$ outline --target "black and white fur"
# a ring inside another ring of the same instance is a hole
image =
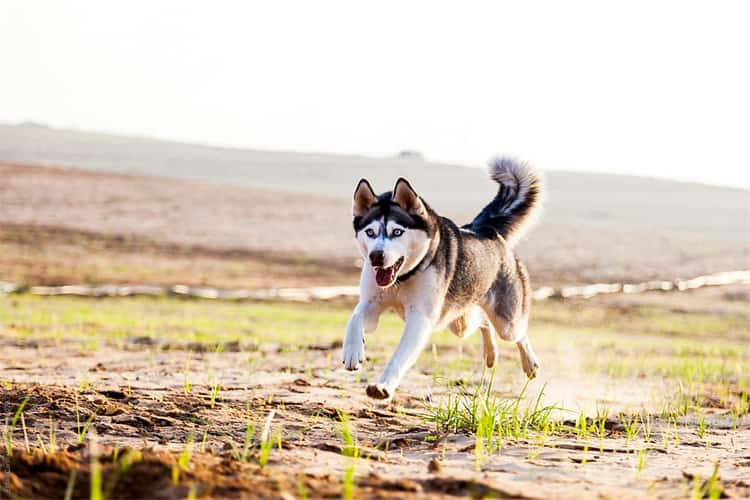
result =
[[[465,337],[479,329],[482,333],[485,363],[489,367],[495,366],[497,351],[493,330],[504,340],[517,343],[524,372],[532,379],[540,367],[527,336],[530,301],[530,286],[527,270],[514,254],[512,248],[537,214],[541,205],[542,183],[540,175],[527,165],[507,159],[495,159],[489,165],[489,176],[499,184],[498,194],[469,224],[460,228],[449,219],[438,215],[416,192],[405,178],[399,178],[392,192],[376,195],[367,179],[360,180],[354,193],[353,222],[358,248],[364,259],[360,285],[360,299],[348,323],[343,346],[343,362],[347,370],[356,370],[365,359],[364,334],[376,330],[380,314],[391,307],[406,321],[405,330],[395,352],[377,382],[368,386],[367,395],[377,399],[390,399],[408,370],[417,360],[432,332],[448,327],[456,336]]]

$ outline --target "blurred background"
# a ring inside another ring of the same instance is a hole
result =
[[[355,284],[357,258],[350,227],[350,196],[359,177],[367,177],[382,192],[403,174],[439,212],[467,223],[494,192],[481,168],[492,154],[511,155],[531,162],[547,173],[549,199],[541,224],[518,249],[537,285],[672,279],[750,267],[750,152],[746,144],[750,70],[742,61],[750,42],[741,1],[713,6],[681,2],[637,2],[624,7],[582,1],[573,5],[533,2],[517,5],[481,2],[458,9],[426,2],[388,3],[368,8],[345,2],[210,4],[192,1],[127,3],[29,1],[5,3],[0,18],[0,163],[0,278],[34,284],[129,282],[257,287]]]

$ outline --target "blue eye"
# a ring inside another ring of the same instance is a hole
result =
[[[405,232],[401,229],[394,229],[391,235],[393,236],[391,237],[398,237],[400,236]]]
[[[367,229],[365,232],[366,235],[371,238],[374,238],[376,235],[373,229]]]

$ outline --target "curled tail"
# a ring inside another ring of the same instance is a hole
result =
[[[483,232],[488,229],[492,229],[501,235],[510,245],[515,244],[529,227],[540,211],[542,199],[542,178],[540,174],[528,165],[508,158],[497,158],[490,161],[488,171],[491,178],[499,184],[498,192],[494,199],[475,217],[468,227],[476,232]]]

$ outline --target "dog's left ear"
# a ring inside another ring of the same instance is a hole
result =
[[[408,213],[417,215],[421,215],[425,213],[425,207],[418,195],[407,180],[403,178],[399,178],[397,181],[393,190],[392,200]]]

